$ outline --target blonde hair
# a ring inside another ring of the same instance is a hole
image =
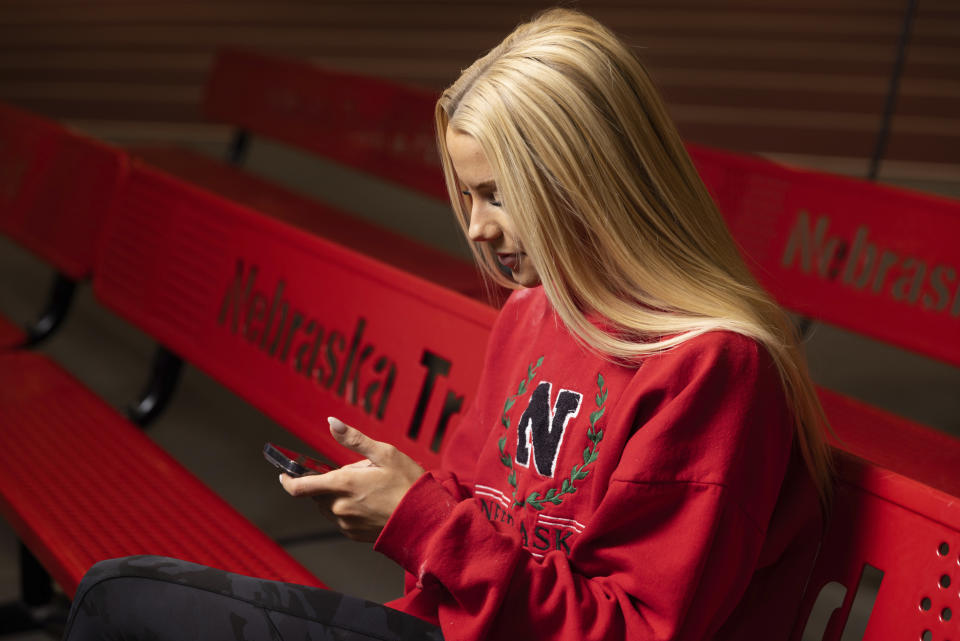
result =
[[[789,318],[753,278],[697,172],[650,78],[633,52],[597,21],[577,11],[554,8],[519,26],[503,42],[469,67],[438,101],[436,111],[437,136],[451,202],[466,233],[470,217],[444,141],[447,127],[473,137],[481,146],[495,175],[499,196],[557,314],[584,345],[615,359],[640,357],[666,350],[709,331],[727,330],[748,336],[765,345],[775,362],[796,420],[796,440],[826,507],[829,499],[831,457],[823,434],[826,423]],[[489,278],[508,288],[517,285],[500,273],[489,243],[471,243],[475,256]],[[588,319],[595,312],[614,324],[614,331],[601,329]]]

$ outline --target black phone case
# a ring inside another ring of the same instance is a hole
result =
[[[274,465],[280,472],[285,473],[293,477],[299,477],[311,473],[310,469],[301,465],[288,457],[274,447],[268,442],[264,447],[263,453],[267,461]]]

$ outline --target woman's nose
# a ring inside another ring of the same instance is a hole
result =
[[[478,242],[487,242],[497,239],[501,234],[500,227],[482,204],[478,203],[471,209],[470,219],[468,229],[468,235],[471,241]]]

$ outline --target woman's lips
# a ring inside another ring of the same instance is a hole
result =
[[[524,255],[520,253],[497,253],[497,257],[499,262],[512,271],[516,271],[520,264],[520,256]]]

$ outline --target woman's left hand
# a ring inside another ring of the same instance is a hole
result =
[[[332,416],[329,420],[331,434],[342,445],[362,455],[366,459],[320,475],[311,475],[295,478],[282,473],[280,480],[285,490],[293,496],[310,496],[315,499],[326,516],[335,522],[346,536],[357,541],[375,541],[406,492],[425,471],[420,465],[390,444],[374,440]]]

